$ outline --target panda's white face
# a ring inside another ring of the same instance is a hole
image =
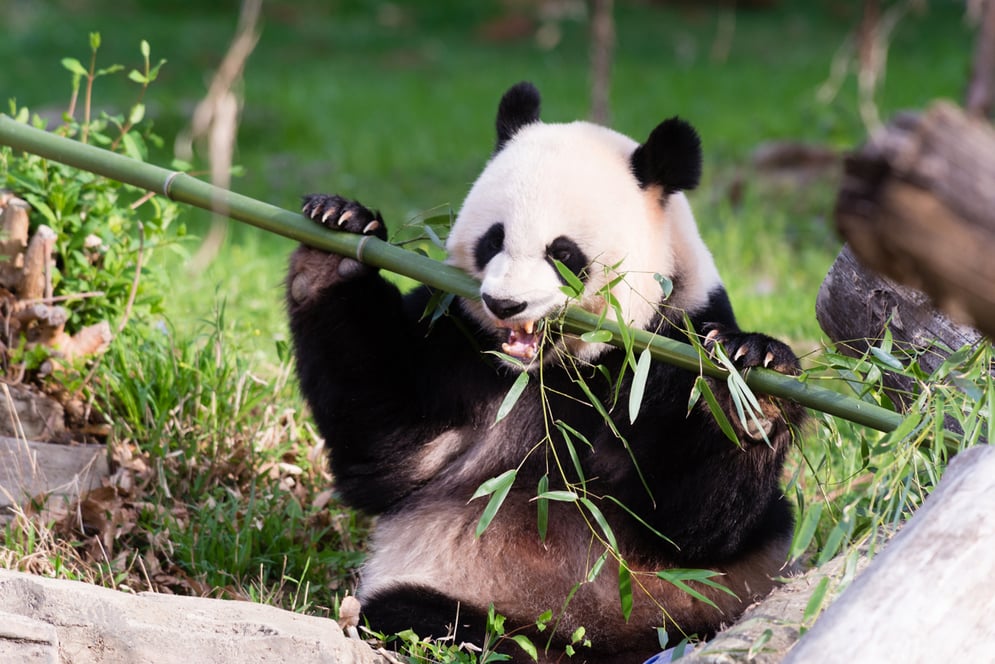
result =
[[[685,196],[677,191],[666,196],[659,186],[642,187],[629,162],[638,143],[616,132],[590,123],[550,124],[535,122],[521,126],[493,157],[466,197],[448,240],[449,261],[481,280],[481,301],[463,303],[469,312],[503,341],[499,350],[527,364],[552,360],[563,347],[540,346],[539,321],[557,314],[570,299],[553,261],[559,261],[581,278],[585,289],[576,304],[598,314],[605,308],[604,288],[621,274],[624,278],[610,288],[630,326],[645,327],[653,320],[663,293],[654,274],[675,278],[680,270],[682,286],[692,288],[681,294],[680,307],[702,304],[718,279],[711,257],[701,242]],[[603,344],[587,344],[573,337],[561,341],[577,359],[592,361],[606,349]]]

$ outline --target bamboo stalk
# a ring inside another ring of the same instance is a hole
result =
[[[296,213],[217,187],[180,172],[172,171],[40,130],[0,114],[0,144],[167,196],[173,200],[209,210],[221,208],[232,218],[329,252],[358,258],[365,263],[403,275],[435,288],[467,298],[479,297],[479,283],[461,270],[370,237],[325,229]],[[881,431],[892,431],[904,418],[900,413],[772,371],[758,368],[745,373],[746,382],[753,390],[795,401],[800,404]],[[632,330],[635,350],[648,348],[656,360],[721,379],[727,376],[726,370],[703,361],[692,346],[640,330]],[[612,344],[621,345],[622,336],[617,324],[572,306],[566,313],[563,327],[569,332],[580,333],[605,328],[613,334]]]

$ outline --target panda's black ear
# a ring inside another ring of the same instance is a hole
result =
[[[651,133],[647,140],[635,150],[631,157],[631,168],[643,189],[653,185],[661,185],[666,194],[693,189],[699,184],[702,167],[702,156],[701,143],[698,133],[689,123],[677,117],[673,117],[659,124]]]
[[[540,94],[536,87],[530,82],[520,82],[509,89],[503,96],[499,105],[496,123],[497,133],[497,140],[495,152],[500,151],[508,140],[522,127],[538,121],[540,113]]]

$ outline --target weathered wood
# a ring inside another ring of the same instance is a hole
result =
[[[29,441],[13,438],[0,437],[0,522],[4,522],[14,507],[42,494],[75,498],[100,485],[103,478],[108,476],[109,472],[106,456],[106,447],[102,445],[62,445]]]
[[[950,103],[937,103],[920,117],[903,116],[845,161],[845,175],[836,206],[836,224],[860,261],[872,269],[928,293],[939,306],[956,319],[976,327],[989,336],[995,336],[995,206],[995,131],[988,123],[970,118]]]
[[[5,193],[0,200],[0,285],[8,289],[15,289],[20,281],[23,269],[24,254],[28,241],[29,219],[29,206],[25,201]]]
[[[954,457],[935,491],[903,528],[833,605],[821,616],[784,660],[786,664],[832,661],[854,663],[902,662],[907,664],[943,662],[988,662],[995,651],[995,528],[995,449],[981,444]]]
[[[877,345],[884,336],[886,329],[890,330],[895,347],[916,356],[920,366],[929,373],[937,369],[949,355],[949,351],[988,342],[976,329],[955,322],[935,309],[929,298],[923,292],[896,283],[869,270],[856,259],[848,246],[844,246],[823,282],[816,299],[816,317],[822,329],[843,352],[856,356],[866,354],[871,345]],[[913,386],[912,378],[891,372],[885,372],[885,385],[892,389],[892,398],[901,401]]]
[[[813,595],[825,578],[828,585],[821,606],[827,606],[847,587],[857,572],[866,566],[868,559],[865,555],[849,556],[843,555],[805,573],[791,578],[784,585],[777,588],[767,597],[751,607],[732,625],[720,632],[712,639],[678,660],[683,664],[732,664],[743,662],[754,664],[777,664],[797,641],[805,624],[805,611]]]

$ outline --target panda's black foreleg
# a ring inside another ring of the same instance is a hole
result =
[[[287,304],[300,386],[329,449],[338,488],[348,503],[372,513],[380,512],[413,488],[415,482],[406,480],[410,460],[424,442],[438,433],[440,424],[430,416],[429,396],[417,388],[427,371],[417,358],[423,356],[427,337],[396,287],[382,278],[376,269],[355,261],[302,245],[291,256],[287,282]],[[304,199],[303,213],[315,222],[344,231],[386,238],[386,230],[380,214],[340,196],[312,195]]]
[[[762,333],[743,332],[734,327],[711,323],[705,326],[705,347],[711,350],[719,343],[738,370],[762,367],[789,375],[797,375],[802,370],[798,358],[787,344]],[[737,417],[731,418],[737,428],[754,440],[771,440],[770,433],[787,432],[787,425],[801,423],[804,418],[803,408],[794,402],[779,400],[769,397],[761,397],[760,402],[764,421],[749,421],[744,427]],[[736,413],[728,394],[723,393],[720,397],[726,404],[726,411],[730,414]],[[776,438],[784,445],[790,439],[787,435],[781,435]]]
[[[800,363],[791,348],[783,342],[761,333],[746,332],[713,323],[705,325],[705,346],[711,348],[716,342],[721,344],[727,355],[740,370],[755,367],[762,367],[790,375],[797,375],[800,371]]]

